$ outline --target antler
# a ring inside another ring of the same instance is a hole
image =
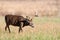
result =
[[[30,17],[28,16],[25,17],[28,19],[30,19]]]

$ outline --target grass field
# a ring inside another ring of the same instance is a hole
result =
[[[60,40],[60,18],[56,17],[50,17],[52,18],[46,17],[42,17],[38,18],[40,17],[35,17],[33,20],[33,22],[35,26],[36,27],[32,28],[29,26],[23,28],[23,32],[19,33],[18,32],[18,27],[14,27],[10,26],[11,32],[10,34],[9,32],[4,30],[5,24],[4,17],[2,16],[0,16],[0,40]]]

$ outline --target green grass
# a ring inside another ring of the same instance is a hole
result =
[[[0,17],[0,40],[60,40],[60,31],[59,30],[60,30],[60,27],[58,26],[60,24],[60,18],[55,17],[55,18],[48,18],[48,17],[43,17],[43,18],[36,17],[33,19],[33,21],[35,23],[35,26],[36,24],[44,24],[44,23],[47,23],[48,22],[53,24],[54,23],[55,23],[52,27],[50,26],[51,28],[53,27],[54,29],[53,30],[50,30],[50,28],[48,28],[49,30],[46,31],[45,29],[40,29],[45,27],[43,27],[43,25],[42,25],[42,27],[37,27],[37,28],[36,27],[34,31],[32,30],[32,32],[29,31],[25,31],[25,32],[17,33],[17,32],[13,32],[13,31],[16,31],[13,29],[13,30],[11,30],[12,32],[11,33],[8,33],[8,31],[7,32],[5,32],[2,26],[5,26],[4,17]],[[55,24],[58,24],[56,27]],[[37,29],[38,31],[36,31]],[[40,26],[40,25],[37,25]],[[54,27],[53,26],[54,26]],[[1,28],[2,27],[2,28]],[[38,28],[38,29],[37,28]],[[44,31],[43,31],[44,30]]]
[[[58,17],[50,17],[52,18],[46,17],[40,17],[42,18],[38,17],[35,17],[33,21],[36,23],[40,23],[51,22],[56,23],[60,23],[60,18]]]
[[[19,33],[18,36],[16,34],[12,34],[12,33],[9,35],[5,34],[7,35],[4,34],[0,36],[0,40],[60,40],[60,37],[54,37],[53,35],[41,34],[36,34],[38,35],[33,34],[21,36]],[[59,36],[58,34],[57,36]],[[23,34],[22,33],[22,35],[23,35]],[[2,36],[4,37],[1,37]],[[15,35],[16,35],[16,36],[15,36]],[[17,38],[16,37],[17,36]]]

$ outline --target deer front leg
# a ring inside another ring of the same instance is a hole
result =
[[[23,30],[22,29],[23,25],[23,21],[22,23],[21,21],[19,29],[19,34],[21,30],[22,32]]]

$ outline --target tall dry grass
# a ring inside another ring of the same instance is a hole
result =
[[[12,14],[15,15],[13,14],[18,15],[29,15],[32,16],[30,15],[34,16],[36,12],[39,16],[57,16],[58,14],[58,8],[57,7],[59,6],[56,5],[56,1],[52,0],[54,1],[46,1],[42,0],[44,1],[23,1],[19,2],[13,1],[14,2],[4,1],[5,2],[1,1],[0,4],[0,14],[4,15],[8,14]]]
[[[4,27],[5,29],[5,24],[4,17],[2,16],[0,16],[0,40],[60,40],[60,30],[59,32],[60,28],[59,25],[60,27],[60,18],[55,18],[57,17],[53,18],[43,17],[42,18],[36,17],[33,19],[33,22],[35,26],[36,27],[32,28],[29,26],[27,26],[23,28],[23,32],[18,33],[18,27],[10,26],[11,32],[10,34],[7,29],[7,31],[5,31]]]

